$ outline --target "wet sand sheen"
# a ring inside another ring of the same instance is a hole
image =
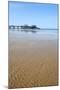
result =
[[[9,36],[9,88],[24,87],[28,87],[41,86],[56,85],[58,84],[58,79],[57,72],[58,74],[57,67],[57,40],[30,40],[29,38],[14,40],[16,39],[11,39]]]

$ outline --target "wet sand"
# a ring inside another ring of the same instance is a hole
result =
[[[20,87],[18,88],[22,87],[20,88],[24,87],[22,88],[27,87],[34,87],[45,86],[58,85],[58,69],[57,71],[58,67],[57,65],[58,63],[58,58],[56,57],[58,57],[57,53],[58,55],[57,51],[58,47],[57,49],[57,40],[35,40],[34,38],[34,40],[27,38],[22,39],[24,38],[22,38],[17,40],[12,38],[12,40],[9,36],[9,88],[16,88]]]

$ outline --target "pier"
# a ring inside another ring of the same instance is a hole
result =
[[[21,26],[17,26],[11,25],[10,24],[9,29],[21,29]]]
[[[15,29],[19,30],[17,29],[28,30],[28,29],[31,30],[37,29],[42,30],[58,30],[58,28],[40,28],[35,25],[27,26],[29,25],[16,26],[18,25],[9,25],[8,28],[11,29]]]

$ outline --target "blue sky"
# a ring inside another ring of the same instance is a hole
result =
[[[57,4],[49,4],[35,3],[20,2],[11,2],[10,0],[9,5],[9,25],[22,25],[26,24],[31,25],[36,25],[41,28],[57,28],[58,24],[57,26],[57,16],[58,18],[57,13],[57,8],[58,10]]]

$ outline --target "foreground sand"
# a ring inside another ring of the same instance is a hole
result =
[[[31,40],[27,39],[21,40],[23,39],[19,40],[14,40],[9,39],[9,88],[24,87],[44,86],[57,85],[58,83],[58,70],[57,70],[58,68],[57,63],[58,65],[57,50],[57,41],[55,40]]]

